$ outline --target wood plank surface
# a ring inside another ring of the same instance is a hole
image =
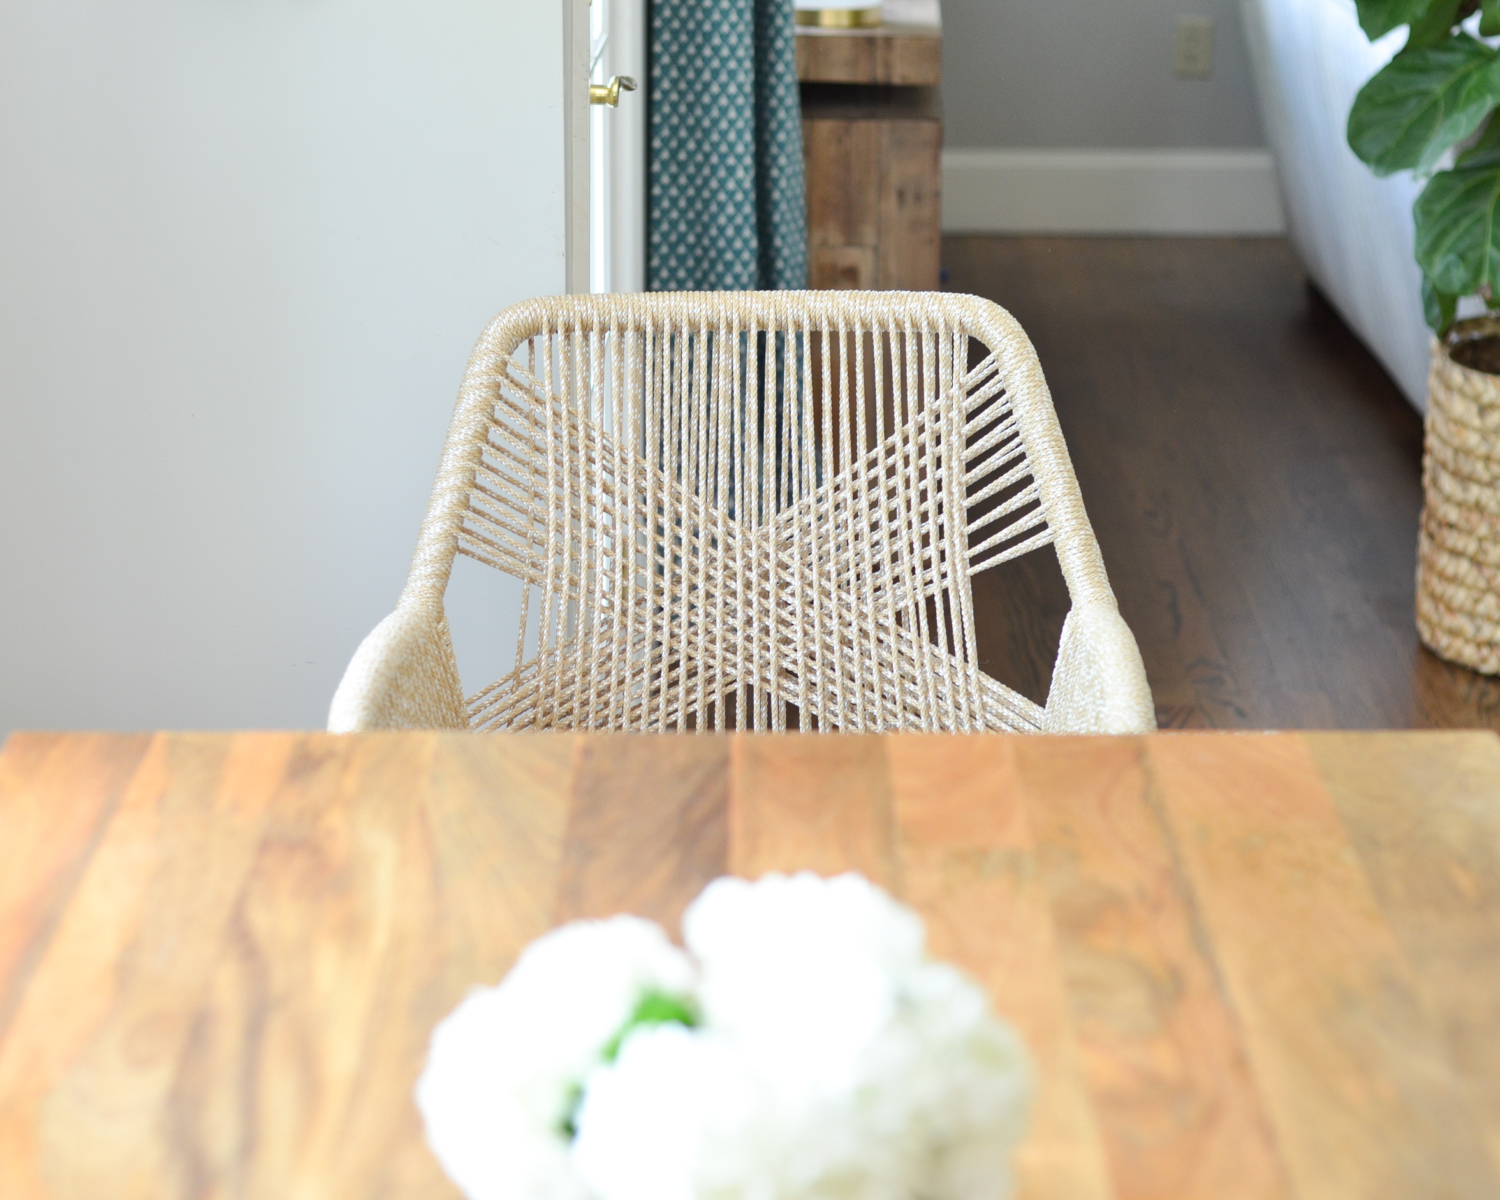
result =
[[[868,108],[826,103],[820,106],[805,106],[803,125],[807,186],[807,213],[811,284],[816,287],[930,290],[938,286],[941,260],[940,175],[941,121],[875,105]]]
[[[798,78],[803,82],[916,86],[937,86],[941,81],[942,41],[938,34],[886,28],[877,30],[799,32],[796,41],[796,66]]]
[[[474,984],[498,981],[523,946],[559,920],[633,910],[674,925],[684,903],[720,872],[857,870],[904,896],[927,920],[931,950],[972,972],[1029,1045],[1038,1091],[1016,1172],[1024,1199],[1500,1197],[1500,740],[1489,734],[1212,736],[1088,739],[925,736],[490,736],[438,735],[27,735],[10,739],[0,765],[0,1197],[11,1198],[455,1196],[426,1149],[411,1093],[432,1027]]]
[[[412,1059],[424,1040],[403,1011],[414,990],[428,985],[434,952],[432,893],[421,885],[421,863],[431,856],[423,822],[426,778],[435,738],[421,734],[405,745],[390,736],[340,743],[311,737],[294,754],[250,850],[238,895],[217,918],[220,944],[196,997],[187,1039],[162,1066],[176,1065],[166,1105],[153,1117],[174,1148],[175,1179],[162,1168],[140,1195],[187,1195],[219,1179],[224,1190],[266,1196],[293,1181],[308,1194],[368,1194],[377,1179],[388,1178],[442,1195],[452,1195],[424,1152],[410,1107],[400,1102],[413,1082]],[[108,1170],[120,1159],[102,1157],[93,1169]],[[78,1122],[58,1120],[60,1137]],[[253,749],[261,738],[236,739]],[[87,1194],[80,1186],[59,1194]]]
[[[1495,1197],[1500,1185],[1457,1072],[1419,998],[1410,966],[1402,955],[1304,738],[1267,735],[1208,741],[1164,738],[1151,745],[1150,761],[1165,812],[1202,911],[1206,931],[1243,1026],[1251,1060],[1283,1154],[1304,1200],[1359,1196],[1377,1200],[1416,1196]]]
[[[250,865],[255,840],[293,739],[279,738],[240,752],[227,737],[177,735],[156,738],[134,775],[30,978],[0,1048],[0,1195],[148,1196],[179,1191],[177,1175],[188,1167],[172,1134],[173,1067],[190,1035],[195,1004],[212,969],[223,926]]]
[[[1201,915],[1150,788],[1139,742],[1110,739],[1050,739],[1016,746],[1021,784],[1030,804],[1043,886],[1049,896],[1063,979],[1081,1050],[1083,1072],[1103,1130],[1117,1195],[1123,1198],[1270,1198],[1290,1195],[1280,1159],[1249,1073],[1239,1030],[1202,931]]]
[[[772,871],[810,870],[827,877],[852,870],[885,887],[896,888],[895,842],[891,799],[883,739],[870,735],[772,738],[739,735],[732,738],[729,872],[750,879]]]
[[[579,762],[566,837],[556,921],[629,913],[656,920],[675,933],[684,907],[712,880],[728,872],[730,741],[722,735],[657,741],[620,734],[580,739]]]
[[[1019,781],[1014,740],[915,735],[887,740],[902,867],[902,894],[927,921],[930,951],[968,971],[986,987],[998,1012],[1015,1025],[1030,1051],[1036,1089],[1028,1130],[1015,1162],[1021,1200],[1102,1200],[1114,1196],[1098,1121],[1081,1073],[1078,1040],[1061,974],[1049,900],[1039,872],[1028,804]]]
[[[0,1043],[13,1019],[26,983],[68,902],[150,740],[144,736],[125,740],[107,735],[20,734],[10,739],[0,761],[0,797],[4,797],[7,869],[0,873],[0,911],[8,915],[0,930],[0,979],[8,984],[0,993]],[[59,803],[58,797],[77,797],[71,803]]]
[[[876,288],[878,279],[876,249],[870,246],[838,245],[814,245],[809,247],[809,286],[816,290],[858,290]]]
[[[859,247],[874,252],[880,239],[882,173],[881,154],[882,122],[866,120],[804,120],[804,152],[807,162],[807,202],[809,247],[819,248]]]
[[[878,277],[880,287],[907,290],[936,290],[940,283],[941,259],[941,169],[942,125],[936,121],[904,120],[881,123],[882,142],[880,152],[883,174],[880,196],[880,236],[878,246]]]
[[[1411,968],[1417,991],[1452,1064],[1466,1086],[1493,1162],[1500,1163],[1500,966],[1500,741],[1457,734],[1372,739],[1348,734],[1308,735],[1310,752],[1349,831],[1382,912]]]

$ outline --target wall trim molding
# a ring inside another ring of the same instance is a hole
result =
[[[943,223],[944,232],[1260,236],[1282,235],[1286,228],[1273,159],[1268,150],[1093,150],[945,148],[942,155]]]

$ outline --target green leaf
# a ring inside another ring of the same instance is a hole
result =
[[[602,1052],[603,1062],[614,1062],[627,1036],[636,1029],[643,1026],[676,1023],[692,1028],[698,1024],[698,1015],[686,999],[654,990],[650,990],[643,993],[630,1017],[605,1046]]]
[[[1481,18],[1478,30],[1481,36],[1493,36],[1500,35],[1500,0],[1482,0],[1481,9]]]
[[[1483,166],[1457,168],[1437,174],[1428,183],[1414,206],[1416,229],[1416,258],[1435,290],[1453,296],[1471,295],[1487,285],[1493,289],[1500,278],[1500,162]]]
[[[1500,164],[1500,121],[1495,121],[1493,114],[1480,136],[1472,145],[1458,156],[1455,165],[1459,168],[1481,167]]]
[[[1439,291],[1424,274],[1422,282],[1422,298],[1426,322],[1439,337],[1444,336],[1455,320],[1458,297]]]
[[[575,1082],[568,1085],[565,1096],[563,1113],[555,1123],[554,1127],[557,1133],[570,1141],[577,1136],[577,1119],[581,1110],[585,1090],[582,1084]]]
[[[1500,101],[1500,55],[1472,37],[1462,34],[1438,45],[1402,50],[1360,90],[1351,112],[1347,130],[1350,148],[1380,176],[1404,169],[1430,170],[1448,148],[1472,134]]]
[[[645,1026],[676,1023],[692,1028],[699,1024],[699,1015],[689,998],[647,989],[640,996],[630,1015],[600,1052],[604,1063],[615,1063],[625,1039],[636,1029]],[[575,1081],[567,1089],[562,1112],[554,1124],[555,1132],[570,1141],[577,1136],[577,1122],[585,1096],[585,1086]]]
[[[1369,39],[1373,41],[1399,26],[1413,23],[1421,19],[1426,13],[1432,0],[1356,0],[1359,22],[1361,27]]]
[[[1432,5],[1424,16],[1412,24],[1407,41],[1407,48],[1437,44],[1446,39],[1457,20],[1461,0],[1432,0]]]

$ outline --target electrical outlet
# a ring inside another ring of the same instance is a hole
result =
[[[1183,13],[1178,19],[1174,67],[1176,75],[1183,78],[1204,79],[1211,77],[1213,68],[1215,23],[1213,17]]]

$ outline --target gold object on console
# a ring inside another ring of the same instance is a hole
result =
[[[840,7],[817,9],[797,9],[795,15],[797,25],[831,29],[855,29],[880,27],[883,23],[883,13],[880,5],[856,8]]]

